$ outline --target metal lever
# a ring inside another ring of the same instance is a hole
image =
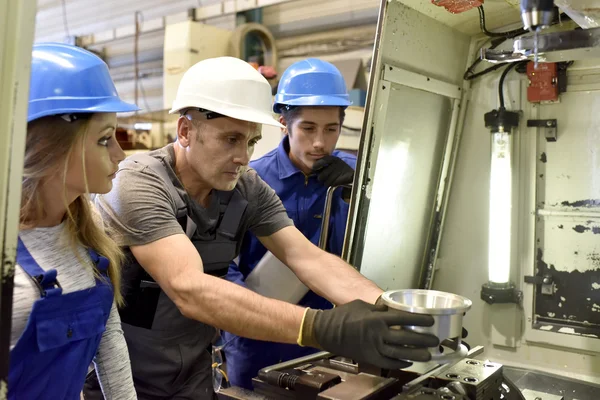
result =
[[[319,240],[319,248],[325,250],[326,248],[328,238],[329,226],[330,215],[331,211],[331,207],[333,199],[333,194],[337,188],[350,188],[353,186],[351,184],[349,185],[332,186],[327,189],[324,211],[322,217],[321,233]]]
[[[547,295],[554,295],[554,286],[553,277],[548,274],[543,276],[525,276],[524,279],[525,283],[537,285],[541,285],[541,290],[542,294]]]
[[[557,142],[557,119],[531,119],[527,121],[527,127],[536,127],[544,129],[544,134],[546,141],[551,142]]]

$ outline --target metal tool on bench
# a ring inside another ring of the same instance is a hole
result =
[[[503,365],[474,359],[483,352],[483,346],[478,346],[469,351],[466,356],[443,365],[432,363],[417,365],[407,370],[397,371],[389,371],[355,363],[347,359],[323,352],[265,368],[259,372],[259,376],[252,381],[256,391],[252,392],[238,388],[223,389],[219,394],[220,399],[253,400],[280,399],[325,400],[365,399],[424,400],[523,400],[522,393],[503,375]]]
[[[382,297],[382,301],[390,307],[412,312],[433,314],[435,322],[432,327],[424,328],[428,332],[436,334],[454,351],[441,353],[438,349],[431,349],[433,357],[430,363],[415,363],[412,367],[402,370],[386,370],[360,363],[325,352],[318,353],[265,368],[253,380],[254,392],[238,388],[225,389],[218,394],[222,399],[257,400],[271,399],[334,400],[390,399],[400,400],[523,400],[521,393],[503,374],[503,368],[501,364],[473,359],[484,351],[481,346],[468,351],[461,341],[463,315],[470,309],[472,303],[469,299],[449,293],[425,290],[408,289],[388,291]]]

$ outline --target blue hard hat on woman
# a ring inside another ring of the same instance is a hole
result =
[[[82,48],[70,45],[58,43],[41,43],[33,45],[28,116],[28,122],[50,115],[86,113],[119,112],[126,112],[139,110],[138,106],[122,101],[119,97],[105,62],[96,55]]]
[[[288,67],[282,76],[279,84],[273,107],[274,113],[280,113],[283,106],[337,106],[345,108],[351,104],[347,90],[345,81],[341,73],[333,64],[319,59],[309,58],[295,63]]]

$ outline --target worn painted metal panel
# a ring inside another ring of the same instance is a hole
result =
[[[600,174],[596,171],[600,170],[600,150],[597,145],[600,141],[600,127],[596,117],[600,103],[600,98],[597,91],[578,92],[572,93],[570,91],[561,95],[560,103],[541,105],[539,113],[539,119],[554,118],[558,120],[558,141],[546,143],[542,138],[538,144],[539,174],[544,174],[545,184],[538,196],[538,203],[544,202],[543,207],[548,210],[588,210],[600,212]],[[596,202],[584,202],[595,198]]]
[[[534,327],[566,333],[600,336],[600,174],[600,150],[597,145],[600,133],[597,127],[597,106],[600,101],[600,92],[568,92],[561,95],[561,103],[542,105],[539,109],[539,119],[556,118],[559,122],[559,139],[555,142],[546,142],[542,134],[538,135],[537,180],[537,199],[536,266],[538,276],[548,275],[552,277],[554,287],[550,294],[543,294],[541,286],[535,289]]]

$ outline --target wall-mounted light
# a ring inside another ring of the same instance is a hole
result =
[[[491,137],[491,162],[489,196],[489,227],[488,250],[488,282],[482,286],[481,298],[490,304],[497,303],[519,303],[521,294],[510,280],[511,260],[511,249],[512,191],[512,147],[513,129],[519,125],[519,116],[517,112],[508,111],[502,106],[497,110],[493,110],[484,116],[486,128],[490,129]]]

